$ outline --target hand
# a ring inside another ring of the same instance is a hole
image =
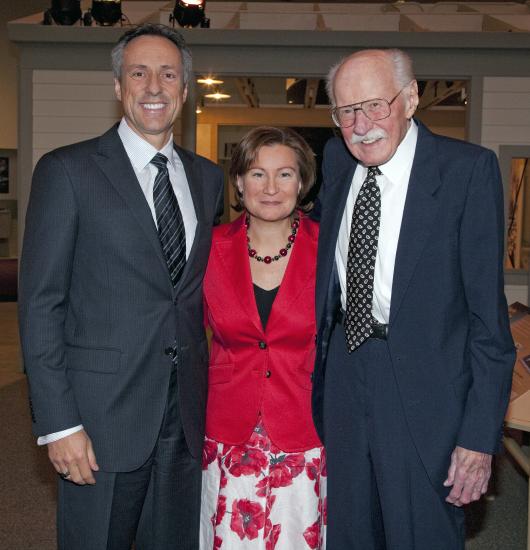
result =
[[[454,450],[451,456],[451,463],[448,472],[448,476],[444,483],[446,487],[452,486],[452,490],[446,498],[447,502],[459,507],[470,502],[479,500],[482,495],[487,491],[488,483],[491,473],[491,469],[492,455],[470,450],[457,446]]]
[[[70,474],[65,478],[79,485],[91,484],[95,484],[95,479],[93,475],[93,471],[98,471],[99,469],[90,439],[84,430],[81,430],[47,445],[49,458],[59,475],[68,472]]]

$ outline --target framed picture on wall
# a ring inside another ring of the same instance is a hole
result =
[[[227,159],[231,159],[233,153],[235,149],[238,144],[237,142],[226,142],[224,145],[224,156],[223,158]]]
[[[0,149],[0,200],[17,200],[16,185],[16,150],[12,149]]]

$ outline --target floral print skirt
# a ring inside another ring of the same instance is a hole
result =
[[[325,550],[326,499],[326,478],[325,451],[321,446],[304,452],[285,453],[273,445],[260,418],[248,442],[240,446],[224,445],[206,437],[203,453],[203,464],[200,550]]]

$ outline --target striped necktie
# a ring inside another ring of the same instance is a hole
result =
[[[185,229],[181,211],[170,181],[167,165],[168,158],[161,153],[157,153],[150,162],[159,170],[154,181],[153,195],[159,238],[166,261],[173,286],[177,285],[183,271],[186,261],[186,250]]]
[[[380,221],[381,199],[379,187],[375,177],[381,173],[378,167],[369,167],[367,175],[359,192],[355,204],[351,224],[346,273],[346,312],[344,325],[347,343],[347,348],[350,353],[362,344],[373,333],[372,302],[373,298],[374,274],[377,251]]]

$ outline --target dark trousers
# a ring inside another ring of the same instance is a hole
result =
[[[198,550],[201,476],[201,459],[191,457],[185,441],[178,408],[176,372],[172,372],[163,424],[153,453],[146,463],[134,472],[95,472],[96,486],[79,486],[63,480],[59,480],[58,511],[58,550],[129,550],[136,539],[136,550]]]
[[[324,426],[326,437],[328,484],[328,515],[327,550],[464,550],[464,521],[463,510],[446,503],[433,486],[417,453],[409,431],[393,370],[386,341],[370,338],[351,354],[347,354],[343,327],[338,324],[332,335],[327,362],[324,404]]]

